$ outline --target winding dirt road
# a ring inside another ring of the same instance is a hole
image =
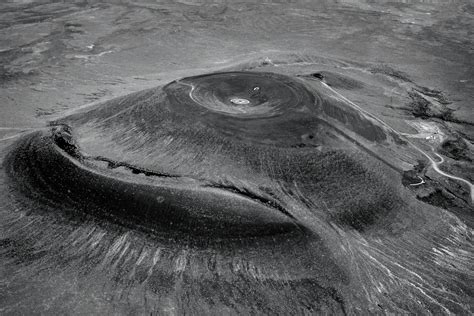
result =
[[[474,185],[467,180],[447,173],[443,171],[438,166],[443,163],[444,159],[442,156],[435,152],[433,147],[431,147],[434,154],[440,158],[440,162],[436,162],[433,158],[405,137],[406,135],[394,129],[383,121],[371,113],[368,112],[332,88],[328,85],[322,81],[322,85],[338,96],[340,98],[361,112],[377,121],[394,133],[401,137],[403,137],[408,144],[421,153],[431,162],[431,165],[436,172],[445,177],[462,182],[469,187],[470,191],[471,202],[474,203]]]

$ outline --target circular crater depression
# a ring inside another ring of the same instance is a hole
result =
[[[225,72],[187,78],[179,82],[192,86],[189,96],[195,103],[212,111],[228,115],[246,118],[260,118],[277,116],[291,111],[302,110],[308,105],[314,102],[312,94],[300,83],[287,76],[270,73],[238,72]]]

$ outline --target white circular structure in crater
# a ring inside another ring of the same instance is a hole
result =
[[[251,102],[249,100],[241,98],[234,98],[230,99],[230,102],[234,103],[232,104],[241,105],[247,105]]]

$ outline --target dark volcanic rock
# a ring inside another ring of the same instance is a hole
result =
[[[461,138],[457,138],[455,139],[448,139],[443,142],[440,147],[440,151],[445,155],[453,159],[457,160],[461,160],[469,162],[472,162],[472,154],[470,150],[466,141]]]
[[[439,311],[445,296],[435,303],[410,284],[431,288],[433,282],[443,282],[452,311],[464,311],[465,293],[469,290],[462,267],[454,270],[459,277],[443,277],[454,272],[451,266],[439,266],[439,260],[459,260],[451,256],[432,257],[435,247],[451,247],[451,239],[445,238],[453,226],[466,237],[466,228],[454,220],[448,224],[443,211],[406,196],[406,188],[426,166],[418,164],[413,171],[402,174],[370,148],[387,145],[394,136],[386,128],[334,95],[321,81],[267,72],[239,72],[233,71],[193,76],[95,105],[54,121],[48,130],[37,131],[23,137],[10,148],[3,164],[8,189],[7,200],[18,210],[28,210],[29,215],[4,223],[11,226],[16,221],[24,226],[0,241],[1,254],[15,265],[40,265],[46,270],[77,271],[90,281],[84,294],[108,284],[113,288],[128,287],[132,298],[143,290],[159,304],[168,304],[171,296],[176,296],[175,306],[180,312],[195,311],[205,314],[220,310],[216,305],[234,313],[315,313],[342,314],[383,309],[392,313]],[[353,90],[361,87],[349,78],[325,72],[331,86]],[[49,236],[35,238],[44,222],[51,226],[47,231],[57,237],[52,247]],[[439,195],[429,195],[427,202],[440,206]],[[467,249],[469,244],[461,241],[455,246]],[[408,144],[394,139],[400,149]],[[360,293],[363,287],[372,294]],[[405,280],[400,285],[393,280]]]

